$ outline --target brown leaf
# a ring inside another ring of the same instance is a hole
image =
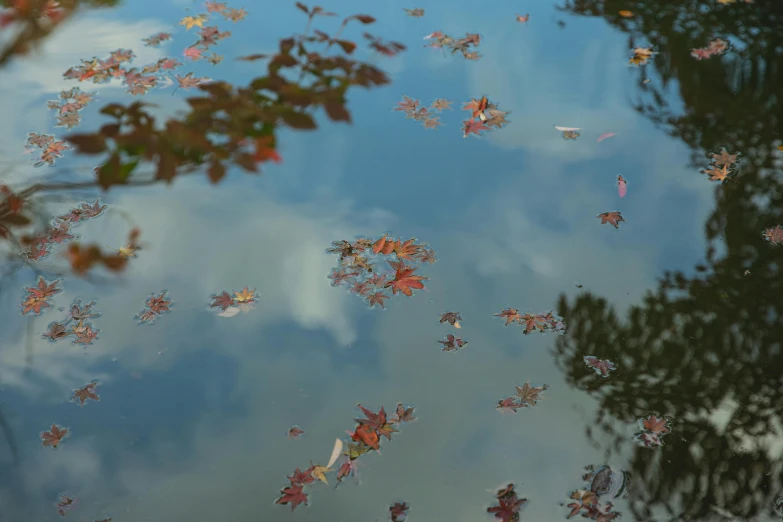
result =
[[[347,111],[343,102],[324,102],[324,108],[327,114],[332,121],[342,121],[351,122],[351,117],[349,112]]]
[[[85,154],[98,154],[106,150],[105,138],[99,134],[76,134],[66,137],[66,140],[76,147],[77,152]]]

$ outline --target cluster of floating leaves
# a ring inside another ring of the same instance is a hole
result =
[[[720,38],[715,38],[708,43],[707,47],[692,49],[691,56],[699,60],[708,59],[714,56],[722,55],[729,50],[730,46],[728,42]]]
[[[163,88],[173,85],[172,78],[165,73],[175,70],[184,64],[178,60],[170,57],[162,58],[155,63],[145,65],[140,69],[126,67],[136,58],[132,50],[119,49],[110,53],[107,59],[82,60],[80,65],[70,68],[62,75],[67,79],[75,79],[79,81],[90,80],[94,83],[104,83],[113,78],[121,79],[123,84],[127,86],[127,92],[133,95],[143,95],[156,86]],[[231,35],[230,31],[220,31],[217,26],[204,26],[212,13],[217,13],[225,19],[235,22],[243,19],[247,14],[244,8],[240,9],[228,8],[225,3],[207,2],[206,6],[208,12],[183,18],[180,22],[187,30],[197,26],[200,30],[197,41],[184,49],[183,56],[191,60],[208,59],[214,66],[222,61],[223,56],[215,53],[203,54],[221,40]],[[175,75],[178,87],[188,89],[210,81],[210,77],[194,78],[193,73],[189,72],[183,76]],[[173,36],[169,33],[158,33],[143,39],[144,45],[156,47]]]
[[[407,518],[409,507],[406,502],[396,502],[389,507],[390,519],[393,522],[404,522]]]
[[[480,135],[480,131],[489,130],[492,128],[501,128],[509,123],[505,118],[509,111],[499,111],[497,105],[489,101],[485,95],[479,99],[473,99],[461,108],[471,112],[471,118],[462,122],[463,138],[471,134]]]
[[[92,308],[95,304],[95,300],[87,303],[81,307],[81,300],[76,298],[71,306],[67,316],[62,321],[50,323],[42,337],[52,342],[56,342],[69,336],[74,336],[73,344],[80,344],[86,346],[92,344],[98,337],[100,330],[93,328],[92,324],[85,320],[100,317],[100,313],[93,312]]]
[[[523,326],[525,336],[533,331],[538,331],[543,333],[548,331],[558,333],[565,333],[565,325],[562,319],[556,316],[551,312],[532,315],[528,313],[520,314],[519,309],[507,308],[493,316],[505,319],[505,326],[515,322]]]
[[[168,57],[159,59],[156,63],[146,65],[140,70],[134,67],[126,68],[124,64],[132,62],[135,57],[133,50],[121,49],[110,52],[108,59],[101,59],[83,60],[79,66],[72,67],[65,72],[63,76],[67,79],[75,79],[79,81],[85,81],[90,80],[96,84],[108,82],[112,78],[121,79],[123,85],[127,87],[126,91],[132,95],[143,95],[155,87],[165,88],[173,84],[170,77],[164,73],[174,70],[183,65],[178,59]],[[211,81],[209,78],[192,78],[192,72],[184,76],[174,75],[179,87],[187,89]]]
[[[83,203],[78,207],[73,208],[66,214],[56,217],[52,220],[45,233],[27,239],[28,247],[22,254],[25,258],[35,261],[45,258],[52,253],[53,246],[67,242],[78,237],[71,234],[72,229],[78,224],[101,215],[107,207],[96,200],[93,204]]]
[[[158,295],[152,294],[145,302],[145,308],[134,317],[134,318],[138,320],[138,324],[146,323],[151,324],[161,315],[171,311],[172,301],[168,299],[168,292],[164,290]]]
[[[584,361],[587,367],[592,369],[602,378],[608,378],[610,373],[618,368],[612,361],[604,359],[600,359],[594,356],[585,356]]]
[[[406,407],[401,404],[397,405],[395,413],[388,417],[382,406],[377,414],[359,404],[358,406],[366,417],[354,419],[358,423],[353,432],[348,432],[349,438],[344,442],[337,438],[330,458],[326,466],[312,464],[302,472],[298,467],[289,478],[289,485],[281,490],[281,494],[276,503],[291,506],[292,511],[301,504],[308,505],[308,493],[304,493],[304,487],[318,480],[328,485],[325,475],[333,470],[332,466],[343,456],[342,462],[337,470],[336,477],[338,484],[345,478],[355,474],[356,459],[373,450],[379,452],[381,437],[391,440],[391,436],[401,424],[416,420],[413,415],[414,407]]]
[[[493,514],[495,518],[505,522],[518,522],[520,518],[520,509],[527,503],[527,499],[520,499],[516,493],[514,484],[510,483],[504,488],[497,491],[496,495],[497,505],[491,506],[487,508],[487,512]]]
[[[638,421],[639,431],[634,435],[634,439],[643,446],[649,448],[664,445],[663,437],[671,431],[671,417],[657,417],[654,413],[645,418],[640,418]]]
[[[32,153],[39,149],[40,153],[38,158],[33,165],[35,168],[45,165],[53,166],[58,158],[62,157],[64,151],[72,148],[63,141],[56,139],[54,135],[44,134],[40,134],[33,132],[29,132],[24,153]]]
[[[254,303],[259,300],[255,293],[255,289],[251,290],[246,286],[240,291],[234,291],[232,295],[225,291],[219,294],[210,296],[213,301],[210,305],[210,308],[217,308],[221,310],[218,315],[222,317],[232,317],[241,312],[247,313],[254,308]]]
[[[541,399],[540,394],[549,389],[549,385],[545,384],[538,386],[532,386],[527,382],[522,386],[515,386],[516,390],[516,395],[503,399],[498,402],[497,409],[503,412],[508,412],[517,413],[518,409],[529,407],[536,406],[537,401]]]
[[[442,351],[448,351],[446,352],[456,351],[468,344],[468,342],[459,337],[457,337],[452,334],[447,334],[445,339],[437,341],[443,346]],[[446,312],[439,317],[439,324],[447,323],[460,330],[462,318],[459,312]]]
[[[628,475],[623,471],[614,471],[608,466],[601,466],[597,469],[591,465],[584,468],[587,473],[581,477],[585,482],[585,488],[574,490],[570,495],[571,502],[566,506],[571,509],[566,518],[570,518],[579,514],[584,518],[606,522],[622,516],[620,512],[613,511],[613,503],[602,501],[601,497],[617,498],[623,495],[627,490]]]
[[[55,127],[64,126],[69,130],[80,123],[80,117],[79,112],[92,101],[95,93],[91,93],[83,92],[78,86],[71,89],[61,91],[59,95],[60,100],[51,100],[46,103],[48,108],[57,111]]]
[[[448,49],[453,54],[460,52],[466,60],[478,60],[481,56],[477,51],[473,50],[480,44],[481,38],[479,34],[466,33],[466,36],[462,38],[453,38],[446,34],[440,31],[436,31],[424,37],[425,40],[434,40],[424,46],[439,49]]]
[[[709,180],[724,182],[735,172],[738,161],[739,153],[729,154],[724,147],[719,154],[711,154],[712,160],[708,168],[701,170],[701,172],[710,176]]]
[[[409,97],[403,94],[403,102],[398,102],[398,106],[393,109],[395,111],[402,111],[406,114],[406,118],[411,119],[421,122],[424,127],[430,129],[434,129],[443,124],[442,123],[436,113],[447,109],[451,109],[450,104],[453,102],[443,99],[436,99],[429,108],[420,106],[420,101]]]
[[[432,263],[436,261],[434,251],[425,244],[416,244],[416,238],[406,240],[389,238],[387,234],[376,240],[360,237],[352,243],[344,240],[332,242],[333,247],[327,250],[327,252],[339,255],[339,266],[328,277],[336,287],[346,282],[352,283],[351,292],[367,300],[371,307],[377,304],[385,308],[384,300],[391,297],[386,292],[389,288],[394,296],[399,293],[412,297],[412,289],[425,289],[422,281],[428,278],[413,274],[419,268],[405,263]],[[377,262],[385,258],[392,270],[381,273]]]

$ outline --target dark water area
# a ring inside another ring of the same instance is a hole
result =
[[[352,124],[334,123],[319,113],[315,132],[286,130],[277,137],[282,162],[265,164],[260,177],[235,168],[216,186],[200,173],[146,186],[43,191],[32,198],[39,231],[55,218],[98,198],[105,209],[72,225],[75,240],[118,250],[137,226],[142,247],[120,274],[98,268],[82,278],[72,273],[59,243],[45,259],[29,260],[16,242],[0,239],[0,521],[76,521],[404,520],[389,508],[405,501],[409,521],[544,521],[572,519],[658,521],[771,521],[783,518],[783,278],[783,89],[783,3],[776,1],[571,1],[374,3],[332,0],[322,6],[343,16],[364,12],[378,19],[371,32],[407,45],[397,57],[364,56],[392,78],[388,86],[349,93]],[[179,21],[208,11],[202,2],[141,0],[76,14],[46,39],[41,49],[0,67],[0,182],[18,192],[37,184],[91,181],[97,158],[66,151],[52,166],[33,167],[38,152],[23,155],[29,132],[57,135],[93,131],[108,120],[98,110],[107,103],[151,102],[162,120],[182,110],[196,90],[160,85],[134,97],[119,80],[96,84],[62,77],[69,68],[120,49],[133,49],[136,68],[172,56],[184,63],[176,72],[241,84],[266,71],[263,62],[236,61],[242,55],[277,52],[278,40],[303,31],[307,18],[290,2],[234,4],[248,13],[236,23],[209,12],[209,23],[232,32],[211,50],[226,57],[217,65],[182,54],[199,37]],[[387,260],[417,267],[408,297],[400,286],[365,290],[356,275],[339,286],[340,254],[326,251],[343,239],[377,265],[371,274],[356,268],[356,253],[343,256],[343,272],[396,277]],[[308,505],[276,504],[294,471],[326,465],[337,438],[346,452],[370,449],[358,458],[341,455],[324,478],[304,485]],[[72,131],[54,126],[58,111],[46,107],[61,91],[77,87],[95,94]],[[431,47],[437,30],[456,39],[478,33],[477,59]],[[62,288],[39,313],[22,313],[25,298],[40,278]],[[405,111],[404,96],[421,102],[413,110],[448,99],[435,130]],[[384,253],[383,235],[428,245],[437,260],[421,259],[429,250]],[[172,309],[141,325],[146,300],[166,291]],[[43,337],[58,320],[82,331],[54,342]],[[101,316],[67,322],[75,298]],[[69,430],[56,448],[43,445],[52,425]],[[415,408],[412,422],[395,422],[396,404]],[[156,48],[141,41],[160,31],[173,36]],[[357,404],[389,414],[386,422],[363,415]],[[333,33],[340,19],[323,18],[315,27]],[[510,509],[507,483],[526,502]],[[361,44],[364,27],[355,26],[344,35]],[[371,307],[366,298],[380,289],[388,299]],[[93,382],[82,408],[73,393]],[[225,290],[231,304],[209,306]],[[99,336],[86,346],[77,342],[96,329]],[[353,466],[336,488],[338,467]],[[463,136],[471,118],[480,135]]]

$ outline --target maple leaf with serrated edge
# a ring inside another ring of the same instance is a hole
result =
[[[39,276],[36,287],[28,287],[24,289],[28,292],[28,297],[32,297],[38,299],[46,299],[62,291],[58,286],[62,280],[58,279],[49,284],[42,276]]]
[[[522,319],[518,309],[508,308],[492,316],[498,317],[505,318],[505,326],[507,326],[511,323],[516,321],[517,322],[522,323]]]
[[[253,302],[258,300],[257,296],[255,296],[255,290],[250,290],[246,285],[240,292],[234,291],[234,298],[236,302],[240,303],[244,303]]]
[[[437,99],[432,103],[431,108],[434,110],[440,111],[447,110],[451,110],[450,104],[454,102],[444,99]]]
[[[625,221],[621,214],[621,212],[617,211],[612,211],[608,212],[605,212],[598,215],[597,218],[601,219],[601,224],[611,224],[614,228],[619,229],[619,223]]]
[[[208,12],[219,12],[223,11],[227,9],[226,3],[222,2],[213,2],[207,1],[205,5]]]
[[[550,387],[545,384],[541,386],[532,387],[526,382],[522,387],[518,386],[515,386],[516,390],[516,396],[519,397],[521,404],[528,404],[535,406],[540,398],[539,395]]]
[[[525,405],[521,404],[517,401],[517,397],[509,397],[499,401],[496,409],[506,411],[510,411],[516,414],[519,409],[525,407]]]
[[[231,306],[235,304],[234,299],[228,292],[224,291],[220,294],[209,296],[214,302],[210,304],[210,308],[214,307],[218,307],[224,311]]]
[[[472,118],[476,118],[480,116],[487,108],[489,103],[487,98],[488,97],[484,96],[478,100],[472,97],[471,101],[466,104],[462,107],[462,110],[467,110],[472,112]]]
[[[779,225],[765,229],[762,233],[762,237],[772,245],[778,245],[783,243],[783,226]]]
[[[406,519],[409,510],[409,506],[404,502],[398,502],[389,507],[391,522],[401,522]]]
[[[655,415],[651,415],[642,421],[643,428],[653,433],[662,435],[669,433],[670,429],[668,428],[669,420],[666,418],[660,418]]]
[[[314,482],[315,478],[312,476],[312,470],[313,469],[309,468],[304,471],[302,471],[297,467],[291,477],[287,477],[291,485],[296,485],[303,486]]]
[[[491,513],[503,522],[515,522],[519,520],[519,511],[523,505],[527,502],[527,499],[519,499],[513,489],[513,485],[509,485],[505,490],[501,490],[497,497],[498,505],[487,508],[487,512]]]
[[[371,308],[372,307],[377,304],[384,308],[385,308],[384,300],[389,298],[389,296],[383,292],[378,291],[370,295],[366,298]]]
[[[447,322],[453,326],[457,326],[462,319],[459,312],[447,312],[442,314],[440,318],[439,323]]]
[[[86,400],[88,399],[96,401],[100,401],[99,397],[95,391],[95,387],[100,383],[97,382],[91,382],[81,388],[75,390],[72,398],[74,401],[78,400],[80,406],[84,406]]]
[[[608,360],[600,359],[596,357],[592,356],[585,356],[584,361],[587,367],[594,369],[602,378],[608,378],[610,372],[616,369],[616,365],[612,362]]]
[[[480,131],[490,129],[482,121],[478,120],[471,120],[473,119],[463,121],[463,138],[467,137],[470,134],[474,134],[480,137]]]
[[[179,25],[184,25],[186,28],[186,30],[190,30],[193,26],[203,27],[203,23],[208,19],[207,15],[201,14],[194,16],[186,16],[181,20]]]
[[[54,424],[52,424],[50,430],[41,433],[42,445],[45,447],[50,446],[54,448],[57,448],[60,442],[65,438],[69,431],[67,428],[61,428]]]
[[[730,165],[735,164],[737,160],[738,154],[729,154],[724,147],[722,148],[720,154],[711,154],[712,159],[714,164],[718,166]]]
[[[398,431],[394,427],[387,423],[387,416],[383,407],[381,407],[377,414],[359,404],[358,406],[362,411],[366,417],[365,419],[354,419],[355,421],[376,431],[380,435],[384,435],[389,441],[391,438],[391,433]]]
[[[294,511],[296,507],[302,504],[308,505],[308,498],[307,494],[303,492],[303,487],[297,484],[293,484],[281,490],[281,496],[274,502],[278,504],[287,504],[291,505],[291,510]]]
[[[409,297],[413,295],[411,289],[424,289],[424,285],[421,281],[429,279],[425,277],[412,275],[418,268],[409,267],[402,262],[393,262],[389,261],[389,263],[395,271],[394,279],[386,283],[384,287],[391,287],[393,295],[396,295],[398,291]]]
[[[714,166],[709,169],[704,169],[700,172],[710,175],[709,181],[725,181],[728,177],[730,173],[729,166],[728,164],[724,164],[721,168]]]

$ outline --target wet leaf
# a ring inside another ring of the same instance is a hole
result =
[[[601,221],[601,224],[609,224],[618,229],[620,223],[625,221],[620,212],[618,211],[611,211],[609,212],[602,213],[597,216]]]
[[[42,440],[42,446],[45,447],[50,446],[54,448],[57,448],[62,440],[68,435],[69,431],[67,428],[62,428],[54,424],[52,424],[49,431],[42,432],[40,436]]]

